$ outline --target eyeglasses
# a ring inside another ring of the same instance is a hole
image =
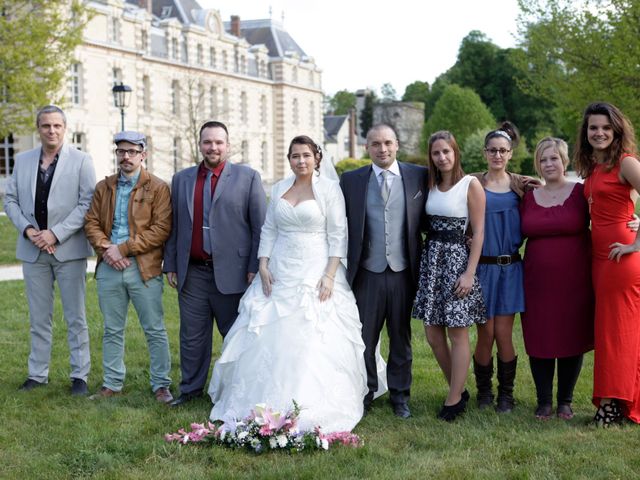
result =
[[[121,157],[125,155],[127,153],[129,157],[133,157],[143,152],[141,151],[143,150],[131,149],[122,149],[117,148],[115,151],[116,155]]]
[[[500,156],[504,156],[512,150],[508,149],[503,149],[505,148],[497,149],[493,148],[491,149],[487,149],[485,148],[484,150],[487,154],[491,156],[495,156],[500,153]]]

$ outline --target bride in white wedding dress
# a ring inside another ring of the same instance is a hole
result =
[[[322,157],[319,147],[307,136],[292,139],[288,156],[294,176],[279,182],[273,187],[271,201],[261,235],[259,253],[261,270],[241,300],[238,317],[225,339],[221,355],[214,368],[209,390],[214,405],[210,416],[211,420],[227,420],[245,418],[260,402],[282,413],[291,410],[294,399],[301,408],[298,425],[301,430],[310,430],[319,425],[323,432],[350,431],[363,416],[363,399],[367,391],[360,320],[354,297],[345,278],[345,270],[339,259],[346,257],[346,221],[344,201],[338,182],[319,176],[315,173]]]

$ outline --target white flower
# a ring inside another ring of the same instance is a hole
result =
[[[224,441],[228,431],[220,429],[220,441]]]
[[[246,436],[247,438],[248,432],[246,431],[242,431],[244,432],[239,433],[237,437],[238,439],[239,440],[243,440]]]
[[[278,435],[276,438],[278,444],[281,448],[285,448],[287,445],[288,444],[288,440],[286,436],[284,435]]]
[[[322,447],[324,450],[328,450],[329,448],[329,444],[327,439],[322,439],[321,443]]]
[[[277,448],[277,442],[275,438],[271,437],[270,439],[269,437],[269,445],[271,449],[273,449]]]

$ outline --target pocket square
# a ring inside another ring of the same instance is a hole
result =
[[[413,197],[413,199],[416,199],[422,196],[422,191],[418,191]]]

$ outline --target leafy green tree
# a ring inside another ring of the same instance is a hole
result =
[[[487,170],[487,163],[483,154],[484,144],[484,139],[486,135],[490,130],[489,128],[483,128],[476,131],[468,136],[463,146],[461,146],[461,162],[463,169],[466,173],[482,172]]]
[[[454,134],[459,144],[463,145],[468,137],[479,129],[486,128],[494,128],[496,121],[487,107],[473,90],[455,85],[449,85],[445,89],[424,127],[422,151],[426,152],[428,137],[434,132],[440,130],[449,130]]]
[[[345,171],[349,171],[354,170],[363,166],[371,164],[371,159],[361,159],[345,158],[335,164],[335,168],[338,176],[341,176]]]
[[[332,115],[344,115],[348,114],[351,108],[355,108],[356,104],[356,97],[355,93],[344,90],[340,90],[333,95],[329,100],[329,107]]]
[[[363,110],[360,113],[360,126],[361,136],[365,136],[373,124],[373,111],[374,107],[378,100],[376,95],[374,91],[370,91],[365,97]]]
[[[518,0],[522,14],[519,21],[521,45],[526,54],[518,58],[518,65],[524,74],[518,81],[524,90],[553,103],[556,107],[556,117],[560,123],[561,133],[570,138],[574,135],[583,110],[588,103],[599,100],[610,101],[622,109],[636,125],[640,125],[640,103],[638,99],[638,87],[640,83],[640,70],[637,65],[640,54],[640,2],[632,0]]]
[[[82,42],[82,32],[89,18],[84,2],[77,0],[67,1],[63,0],[3,0],[1,5],[0,30],[0,138],[12,133],[20,133],[33,128],[34,109],[49,103],[63,103],[63,86],[73,58],[73,50]]]
[[[397,99],[397,93],[395,89],[391,83],[384,83],[381,88],[382,102],[389,102],[396,101]]]
[[[402,102],[421,102],[425,104],[425,119],[427,114],[426,106],[429,99],[430,94],[430,90],[429,83],[424,81],[415,81],[405,87],[405,91],[402,97]]]
[[[447,86],[451,84],[447,71],[437,77],[434,82],[431,88],[429,95],[426,100],[425,105],[425,121],[429,118],[433,112],[436,104],[442,95]]]

